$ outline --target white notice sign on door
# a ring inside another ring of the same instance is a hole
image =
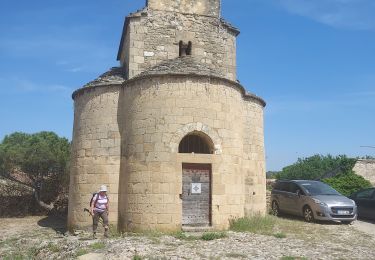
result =
[[[195,194],[201,194],[201,183],[192,183],[191,186],[191,190],[192,192],[190,193]]]

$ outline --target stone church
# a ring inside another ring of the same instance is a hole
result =
[[[73,93],[74,105],[74,128],[73,133],[68,224],[70,229],[88,227],[92,222],[91,217],[82,209],[87,208],[92,194],[103,184],[109,186],[110,212],[110,222],[118,227],[120,231],[162,230],[173,231],[199,227],[220,230],[228,228],[230,220],[259,213],[264,214],[266,210],[265,164],[263,114],[265,103],[261,98],[250,93],[237,81],[236,68],[236,38],[239,34],[239,30],[221,18],[221,0],[147,0],[145,8],[126,17],[117,58],[121,65],[112,69]]]

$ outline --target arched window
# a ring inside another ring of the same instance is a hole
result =
[[[193,132],[193,133],[186,135],[181,141],[179,145],[179,153],[188,153],[207,154],[213,154],[213,146],[212,142],[209,137],[202,133],[197,132]]]

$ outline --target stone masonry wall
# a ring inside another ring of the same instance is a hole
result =
[[[354,172],[355,170],[355,173],[362,176],[366,179],[371,182],[374,187],[375,185],[375,159],[362,159],[358,160],[353,169]]]
[[[179,42],[182,41],[186,43],[192,41],[192,55],[198,58],[201,63],[205,63],[213,69],[218,71],[228,79],[236,81],[236,39],[237,31],[230,29],[231,27],[217,18],[202,16],[149,10],[146,12],[139,13],[128,18],[129,22],[127,26],[126,33],[120,56],[121,64],[125,66],[128,70],[128,78],[130,79],[148,69],[169,59],[176,59],[179,55]]]
[[[246,198],[244,180],[245,182],[245,172],[252,181],[248,183],[246,192],[255,191],[252,208],[262,211],[265,206],[265,199],[261,193],[263,180],[260,176],[264,171],[264,152],[261,144],[262,116],[261,109],[256,105],[250,109],[251,126],[244,131],[244,101],[241,92],[228,81],[205,77],[183,76],[171,76],[167,75],[127,82],[119,97],[119,106],[121,115],[120,130],[122,138],[122,153],[119,207],[120,230],[156,229],[163,230],[181,230],[181,200],[178,195],[182,193],[182,163],[212,163],[212,221],[214,229],[224,229],[228,227],[230,219],[244,216],[244,206]],[[210,136],[215,146],[214,155],[178,154],[178,144],[184,136],[195,131],[200,131]],[[257,142],[252,146],[248,144],[252,153],[246,159],[246,170],[243,165],[244,158],[243,153],[245,139]],[[245,134],[251,137],[244,138]],[[257,170],[263,170],[260,174]]]
[[[265,161],[264,139],[263,106],[257,103],[247,101],[249,102],[244,102],[244,127],[245,129],[243,155],[243,168],[245,172],[245,213],[247,217],[258,213],[262,214],[266,214],[266,184]]]
[[[89,207],[89,202],[93,192],[97,192],[101,184],[107,184],[109,189],[108,195],[110,199],[110,213],[109,217],[111,223],[117,224],[118,206],[118,187],[120,164],[120,135],[118,125],[118,102],[120,86],[107,86],[104,88],[88,88],[82,93],[75,96],[75,110],[73,135],[69,202],[68,225],[70,229],[92,225],[92,220],[87,213],[82,210]]]
[[[148,0],[148,7],[151,9],[176,12],[212,16],[218,17],[220,14],[220,0]]]

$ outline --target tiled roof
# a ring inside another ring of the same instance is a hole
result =
[[[91,87],[104,85],[121,84],[126,80],[126,75],[123,67],[113,67],[108,71],[103,74],[96,79],[86,84],[84,87]]]

